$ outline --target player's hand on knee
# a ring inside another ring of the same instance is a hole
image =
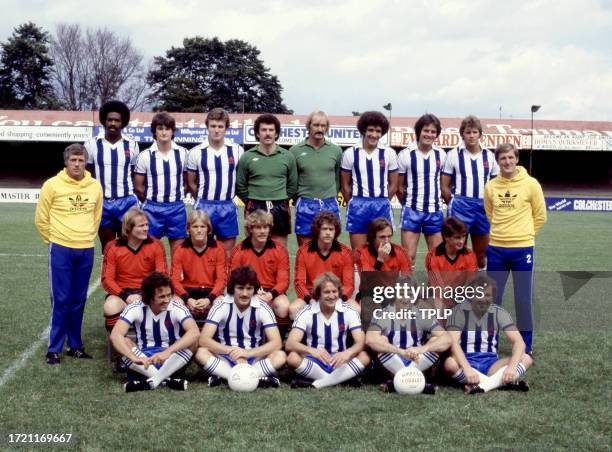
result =
[[[187,306],[191,312],[197,310],[198,306],[197,300],[193,298],[189,298],[187,301]]]
[[[211,301],[207,298],[202,298],[197,300],[197,306],[198,310],[203,311],[210,307]]]
[[[141,295],[137,294],[131,294],[125,300],[127,304],[130,304],[141,300],[142,299]]]
[[[511,383],[515,382],[517,378],[516,371],[516,367],[514,366],[507,366],[507,367],[502,376],[502,382],[505,384]]]
[[[479,376],[477,372],[473,370],[470,366],[470,368],[464,370],[464,373],[468,384],[479,384],[480,382]]]
[[[155,354],[150,358],[152,364],[162,364],[168,359],[170,355],[167,351],[163,351]]]
[[[332,356],[330,361],[329,364],[333,366],[335,368],[337,368],[343,365],[351,359],[350,353],[346,352],[348,351],[342,351],[344,352],[339,352]]]

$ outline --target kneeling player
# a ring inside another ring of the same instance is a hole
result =
[[[231,254],[230,270],[247,265],[253,268],[262,287],[257,293],[257,297],[265,302],[272,308],[281,331],[286,332],[289,325],[289,300],[286,294],[289,284],[289,258],[287,250],[280,242],[273,240],[270,236],[273,225],[273,217],[271,213],[261,210],[256,210],[246,216],[245,227],[247,238],[234,248]]]
[[[226,270],[226,254],[224,249],[212,236],[213,229],[208,214],[201,210],[193,210],[188,216],[188,237],[174,252],[172,256],[172,271],[171,276],[177,293],[185,302],[191,313],[198,322],[203,322],[216,298],[223,295],[227,279]]]
[[[231,367],[239,363],[247,363],[253,365],[265,386],[278,387],[280,383],[275,372],[285,364],[287,355],[281,350],[282,342],[272,309],[255,295],[260,286],[256,273],[251,267],[243,266],[232,271],[229,280],[227,290],[228,295],[216,302],[210,312],[200,337],[196,360],[208,374],[227,380],[230,375]],[[215,379],[211,379],[208,383],[212,386]]]
[[[126,392],[154,389],[164,382],[169,388],[185,390],[188,382],[181,379],[171,379],[172,375],[188,364],[195,350],[199,331],[197,326],[186,307],[178,300],[174,299],[174,290],[171,279],[163,273],[153,272],[142,281],[142,300],[129,304],[122,312],[120,318],[112,330],[110,338],[115,349],[121,354],[128,369],[142,375],[146,379],[128,381],[125,385]],[[134,327],[138,343],[137,347],[126,335],[130,327]]]
[[[414,367],[422,371],[427,370],[439,360],[439,354],[449,349],[451,345],[451,338],[437,322],[425,317],[425,311],[420,311],[415,298],[409,298],[398,298],[386,308],[374,311],[372,321],[366,334],[366,345],[376,353],[381,364],[393,375],[405,367]],[[411,287],[415,285],[412,278],[403,276],[398,280],[399,284]],[[391,379],[381,387],[385,391],[394,391],[393,383]],[[436,389],[434,385],[427,384],[424,393],[434,394]]]
[[[444,366],[447,373],[458,382],[465,385],[465,391],[470,394],[489,391],[505,385],[504,389],[513,389],[527,391],[529,387],[526,382],[520,380],[533,362],[530,356],[525,353],[525,343],[507,311],[492,303],[496,294],[496,286],[494,280],[484,275],[478,275],[469,285],[474,288],[475,295],[471,302],[465,302],[456,306],[446,328],[452,337],[451,356],[445,362]],[[500,358],[498,354],[498,339],[500,330],[504,332],[512,345],[512,353],[510,358]]]
[[[318,388],[333,386],[359,376],[370,362],[368,355],[364,351],[365,336],[362,330],[359,313],[341,300],[342,283],[332,272],[326,272],[319,276],[315,282],[314,295],[315,303],[306,306],[298,313],[286,343],[286,349],[289,353],[287,363],[299,375],[308,380],[306,385]],[[295,381],[293,387],[302,386],[301,382]]]

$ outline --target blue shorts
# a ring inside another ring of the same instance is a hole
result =
[[[171,239],[182,239],[187,237],[186,224],[186,209],[183,201],[179,201],[167,203],[161,203],[149,200],[146,200],[142,208],[147,213],[149,222],[149,234],[153,237],[160,239],[165,236]]]
[[[471,367],[477,370],[482,374],[487,375],[489,370],[499,359],[498,355],[496,353],[488,352],[475,352],[471,353],[466,353],[466,358]]]
[[[310,236],[312,235],[311,226],[315,216],[322,211],[331,211],[336,215],[339,221],[341,221],[337,199],[335,197],[324,199],[315,199],[301,198],[300,196],[295,205],[296,210],[295,231],[296,235]]]
[[[236,361],[234,361],[231,359],[229,354],[220,354],[219,356],[223,358],[225,360],[233,367],[238,364]],[[251,365],[256,361],[256,358],[254,357],[251,357],[247,358],[247,362],[250,366]]]
[[[117,232],[121,231],[122,220],[124,215],[130,208],[138,206],[138,199],[134,194],[119,198],[105,198],[103,202],[103,208],[102,217],[100,225],[100,229],[111,229]]]
[[[222,240],[237,237],[239,234],[237,208],[233,201],[221,201],[199,200],[195,205],[195,209],[202,210],[208,214],[213,227],[213,233],[217,238]]]
[[[454,196],[449,205],[448,215],[456,218],[465,223],[468,227],[468,233],[483,235],[489,234],[490,230],[490,224],[486,216],[484,208],[484,202],[482,199],[459,196]]]
[[[423,232],[425,234],[430,235],[441,232],[443,220],[443,215],[442,211],[427,213],[417,211],[405,206],[402,209],[400,221],[401,229],[417,233]]]
[[[376,198],[352,197],[349,201],[347,208],[347,219],[346,228],[349,233],[366,234],[368,231],[368,226],[371,221],[380,217],[387,219],[394,226],[391,202],[386,198],[382,197]]]
[[[324,371],[329,374],[331,374],[334,370],[333,366],[330,365],[323,362],[317,358],[313,357],[313,356],[308,354],[308,355],[304,356],[311,361],[315,363]]]
[[[147,347],[139,350],[148,357],[154,356],[154,354],[162,352],[167,349],[163,347]],[[139,373],[128,369],[127,375],[128,381],[130,381],[146,379],[146,377]],[[185,369],[187,365],[180,369],[172,375],[174,376],[181,372]],[[158,369],[162,368],[163,363],[161,364],[152,364]]]

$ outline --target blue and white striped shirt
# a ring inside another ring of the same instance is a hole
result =
[[[355,146],[344,151],[342,161],[342,171],[352,173],[352,196],[374,198],[376,197],[385,198],[388,196],[388,174],[398,170],[397,156],[394,150],[388,147],[381,147],[368,154],[363,148]]]
[[[394,314],[397,310],[393,304],[384,308],[380,319],[373,318],[369,328],[375,330],[380,330],[381,334],[387,337],[389,343],[399,348],[404,349],[425,345],[432,331],[437,329],[443,330],[441,326],[436,322],[425,318],[421,315],[419,310],[414,310],[416,318],[396,320],[390,318],[390,314]]]
[[[218,151],[215,150],[206,142],[195,147],[190,150],[187,159],[186,167],[188,171],[192,171],[197,173],[197,194],[198,200],[233,200],[235,195],[236,171],[237,165],[240,158],[244,152],[243,148],[239,145],[228,142]]]
[[[117,142],[112,144],[105,139],[103,134],[102,134],[88,141],[84,145],[88,153],[88,164],[94,165],[95,176],[99,181],[103,188],[105,198],[116,198],[133,195],[134,194],[132,178],[132,170],[139,152],[138,144],[134,141],[124,136]]]
[[[207,323],[216,325],[217,329],[213,339],[223,345],[232,346],[237,346],[247,350],[255,348],[264,344],[266,340],[265,329],[276,326],[275,316],[272,310],[266,303],[261,301],[256,297],[252,297],[250,304],[245,310],[241,312],[234,302],[234,298],[230,295],[226,295],[223,299],[216,301],[208,314]]]
[[[441,201],[440,178],[441,170],[445,162],[446,155],[444,150],[440,148],[434,147],[426,153],[422,152],[415,147],[408,147],[399,153],[398,158],[399,174],[405,177],[404,185],[406,194],[405,205],[410,208],[419,212],[430,213],[440,211],[442,206]]]
[[[184,333],[183,322],[192,317],[189,311],[183,304],[176,300],[172,300],[169,304],[167,310],[161,312],[156,316],[147,304],[141,301],[135,302],[127,305],[124,309],[120,316],[120,320],[124,321],[129,325],[134,327],[136,334],[139,348],[158,347],[167,348],[182,337]]]
[[[447,324],[447,331],[461,331],[460,344],[462,349],[465,353],[482,352],[498,353],[499,339],[499,332],[511,328],[516,329],[513,321],[509,313],[499,306],[494,304],[490,305],[488,309],[480,319],[473,313],[471,302],[466,302],[456,306]]]
[[[339,299],[336,303],[334,312],[328,320],[320,310],[320,306],[318,301],[312,304],[305,306],[297,315],[293,324],[292,328],[301,329],[304,333],[303,342],[308,346],[315,348],[323,348],[330,354],[343,351],[350,347],[352,342],[351,331],[361,328],[361,322],[358,312]]]
[[[453,195],[467,197],[482,199],[484,198],[484,187],[487,182],[498,175],[499,168],[492,151],[485,149],[475,155],[471,153],[463,146],[459,146],[448,152],[448,153],[441,173],[452,177],[452,181]]]
[[[145,185],[146,189],[145,198],[149,200],[162,203],[166,203],[180,201],[184,199],[184,183],[183,174],[185,170],[185,162],[188,150],[183,147],[176,145],[173,141],[171,150],[165,156],[158,148],[155,142],[151,147],[141,152],[138,157],[135,165],[134,172],[145,177]]]

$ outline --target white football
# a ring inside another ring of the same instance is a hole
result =
[[[425,386],[425,378],[423,374],[419,369],[412,367],[405,367],[396,373],[393,382],[395,390],[399,394],[421,394]]]
[[[229,387],[234,391],[243,392],[249,392],[253,391],[257,388],[259,381],[259,377],[255,369],[250,364],[242,363],[234,366],[231,371],[229,376],[228,383]]]

